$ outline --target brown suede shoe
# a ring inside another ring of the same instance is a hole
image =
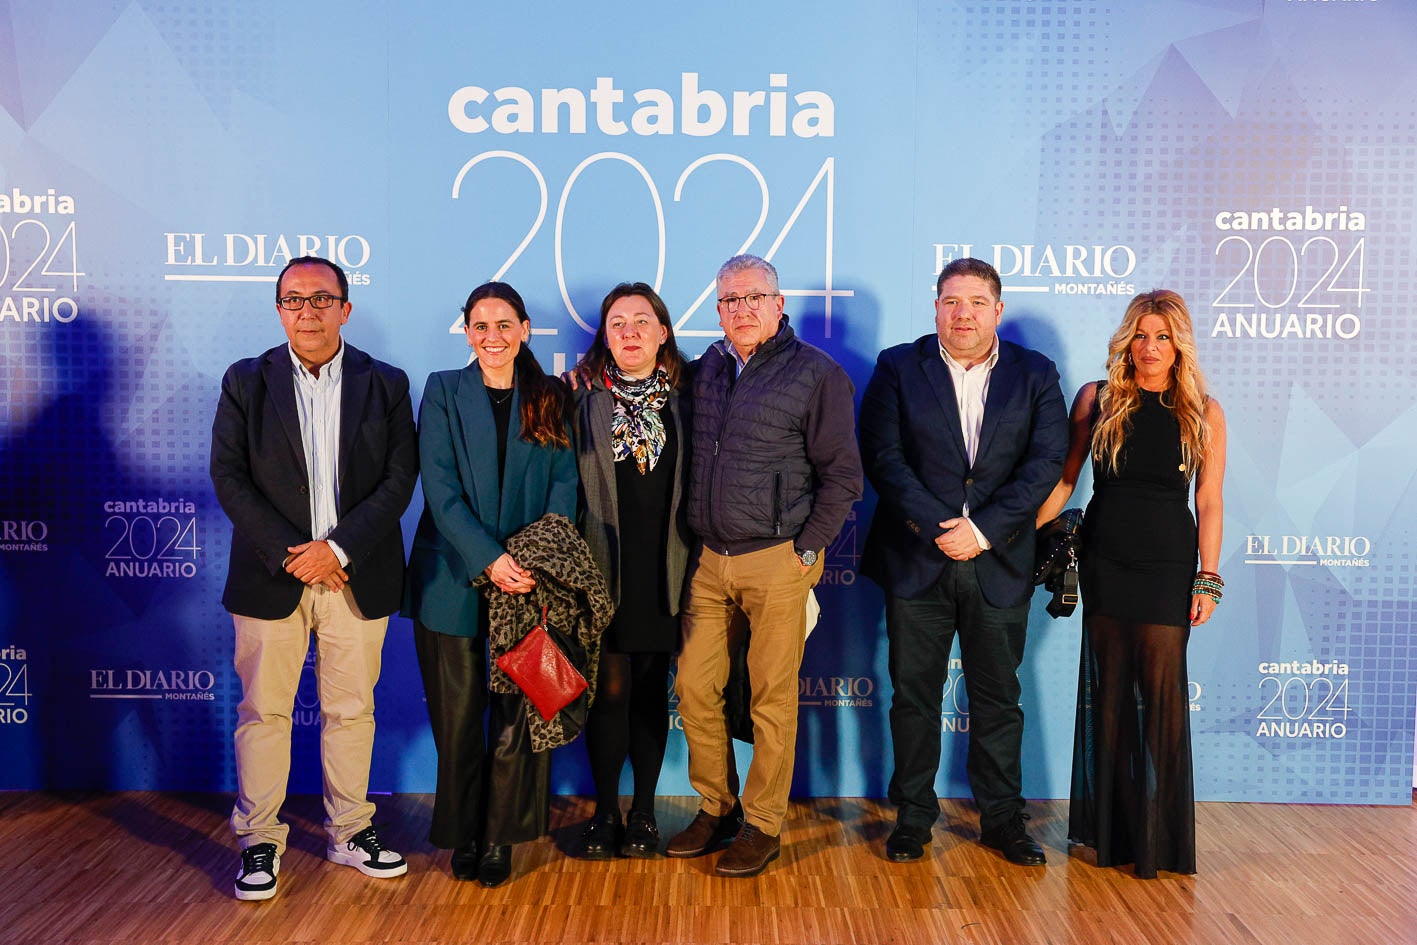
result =
[[[719,860],[715,868],[715,874],[733,877],[750,877],[760,874],[769,863],[780,856],[780,837],[767,835],[751,824],[745,824],[732,844]]]
[[[670,840],[665,852],[669,858],[691,858],[701,856],[717,849],[734,838],[743,823],[742,807],[736,803],[727,815],[716,817],[700,810],[690,825]]]

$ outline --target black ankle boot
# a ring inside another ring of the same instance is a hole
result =
[[[494,887],[509,879],[512,867],[512,845],[489,845],[483,850],[477,869],[477,879],[484,887]]]
[[[450,864],[453,877],[458,880],[465,881],[471,881],[477,878],[480,855],[479,843],[475,840],[460,846],[452,852]]]

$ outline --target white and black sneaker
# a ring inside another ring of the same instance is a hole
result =
[[[237,900],[256,901],[272,898],[276,894],[280,860],[275,844],[267,842],[254,845],[243,850],[241,857],[241,868],[234,884],[234,893]]]
[[[401,855],[384,847],[375,827],[371,825],[350,838],[348,842],[339,846],[332,846],[327,849],[327,859],[332,862],[357,868],[366,875],[379,878],[387,878],[401,876],[407,872],[407,862]]]

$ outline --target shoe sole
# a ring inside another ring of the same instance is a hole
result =
[[[669,858],[684,859],[699,858],[711,852],[709,848],[697,849],[699,850],[687,851],[668,849],[665,852],[665,856]]]
[[[701,857],[717,851],[730,844],[734,838],[728,837],[698,849],[687,851],[670,849],[666,849],[665,856],[672,858],[680,858],[684,859]]]
[[[726,870],[720,865],[715,868],[715,875],[733,878],[747,878],[761,874],[769,864],[780,857],[780,848],[769,854],[762,863],[752,868],[740,870]]]
[[[917,861],[924,857],[924,850],[918,852],[914,852],[904,853],[887,851],[886,855],[886,859],[891,862],[900,863]]]
[[[609,849],[599,849],[601,850],[589,851],[582,850],[576,858],[586,861],[606,861],[615,859],[616,855],[615,852]]]
[[[348,854],[342,851],[327,850],[327,858],[330,862],[355,868],[365,875],[375,878],[394,878],[406,874],[408,869],[407,861],[384,868],[377,868],[368,866],[364,858],[357,854]]]
[[[1011,857],[1000,847],[987,842],[981,841],[981,844],[987,848],[999,853],[1002,858],[1015,865],[1026,866],[1046,866],[1046,854],[1037,857],[1019,858]]]
[[[272,885],[270,889],[246,890],[238,887],[234,888],[234,894],[236,899],[242,901],[263,901],[274,897],[277,892],[276,886]]]
[[[658,849],[625,846],[620,849],[620,854],[622,857],[635,859],[657,859],[661,855]]]

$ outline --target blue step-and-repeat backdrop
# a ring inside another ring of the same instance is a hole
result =
[[[1134,292],[1176,288],[1194,312],[1202,363],[1229,417],[1222,607],[1189,646],[1198,796],[1204,799],[1409,804],[1417,679],[1412,640],[1417,392],[1411,307],[1417,294],[1417,7],[1395,0],[1201,0],[1178,2],[880,0],[876,3],[564,4],[126,0],[0,0],[0,758],[0,788],[233,789],[232,623],[219,604],[230,532],[206,475],[212,413],[225,365],[282,341],[271,281],[293,254],[333,257],[352,275],[351,342],[408,370],[418,396],[428,372],[463,365],[468,351],[454,324],[469,288],[494,276],[518,286],[533,312],[533,349],[549,369],[570,366],[587,345],[603,292],[621,280],[648,280],[667,298],[683,347],[696,354],[718,336],[712,280],[719,262],[743,250],[773,259],[794,324],[864,385],[880,349],[932,331],[932,281],[942,263],[967,253],[995,261],[1006,283],[1003,333],[1055,358],[1068,393],[1100,375],[1106,341]],[[882,795],[891,769],[882,596],[856,570],[875,499],[868,493],[830,553],[800,684],[799,795]],[[1026,793],[1067,796],[1079,646],[1079,617],[1050,621],[1038,601],[1024,669]],[[394,620],[387,643],[372,786],[379,791],[431,791],[434,754],[407,621]],[[944,693],[942,792],[961,797],[969,708],[955,674]],[[308,677],[297,704],[294,790],[318,790],[318,706]],[[557,791],[589,790],[580,744],[557,754]],[[673,735],[661,792],[689,794],[682,737]]]

